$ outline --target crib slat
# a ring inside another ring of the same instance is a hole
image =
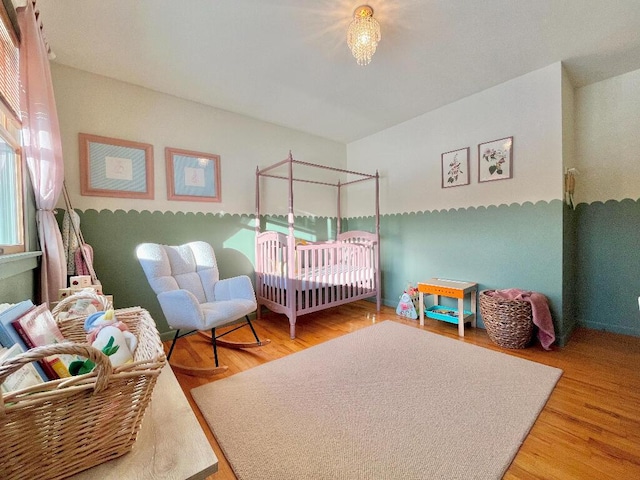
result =
[[[379,286],[377,252],[379,242],[367,235],[340,235],[338,241],[296,246],[296,251],[289,259],[287,236],[273,232],[267,232],[271,235],[258,237],[256,267],[256,293],[261,303],[275,308],[289,316],[290,322],[299,315],[320,310],[377,294]]]

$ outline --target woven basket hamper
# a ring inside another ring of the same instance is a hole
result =
[[[96,363],[94,371],[88,374],[53,381],[5,394],[0,397],[0,479],[61,479],[129,452],[133,447],[146,409],[150,401],[153,388],[166,359],[155,323],[146,310],[139,307],[115,310],[116,318],[126,324],[138,340],[133,362],[113,369],[107,356],[86,343],[84,324],[85,317],[76,316],[57,321],[60,329],[68,342],[32,349],[7,361],[0,366],[0,384],[10,374],[24,364],[50,355],[63,353],[76,354],[90,359]]]
[[[493,342],[502,347],[512,349],[521,349],[526,347],[531,341],[534,329],[531,304],[525,301],[506,299],[486,294],[494,290],[484,290],[479,293],[480,313],[489,337]]]
[[[52,310],[52,314],[59,324],[64,321],[74,316],[80,316],[84,319],[88,315],[76,315],[71,313],[74,305],[79,301],[91,302],[95,306],[97,310],[105,311],[109,309],[113,308],[110,300],[106,296],[87,291],[80,291],[61,300]]]

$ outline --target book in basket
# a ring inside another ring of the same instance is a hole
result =
[[[30,310],[19,318],[15,320],[11,324],[24,341],[28,348],[31,348],[65,342],[65,339],[58,327],[52,314],[48,309],[46,304],[42,304]],[[71,376],[68,369],[69,364],[78,359],[73,355],[60,354],[48,356],[39,362],[50,380],[54,380],[58,378],[65,378]]]
[[[8,349],[17,343],[24,352],[29,349],[22,338],[11,324],[15,320],[23,315],[35,307],[31,300],[26,300],[12,305],[0,312],[0,344]],[[33,363],[34,366],[43,381],[50,380],[39,363]]]
[[[22,366],[20,369],[8,376],[2,384],[1,389],[5,393],[25,388],[43,383],[43,380],[40,375],[36,370],[33,364],[29,363]],[[13,357],[24,352],[23,348],[17,343],[8,348],[4,347],[3,346],[0,352],[0,364]]]

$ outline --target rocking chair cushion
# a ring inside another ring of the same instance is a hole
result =
[[[234,321],[229,319],[244,320],[245,315],[252,313],[256,308],[256,303],[249,300],[227,300],[225,301],[220,301],[205,303],[200,306],[204,315],[204,323],[207,329],[229,324]]]

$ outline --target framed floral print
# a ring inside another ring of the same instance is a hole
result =
[[[470,183],[469,166],[470,147],[464,148],[444,153],[441,156],[441,174],[442,172],[441,184],[442,188],[467,185]]]
[[[479,182],[486,182],[512,178],[513,139],[513,136],[479,144],[478,147],[478,168]]]

